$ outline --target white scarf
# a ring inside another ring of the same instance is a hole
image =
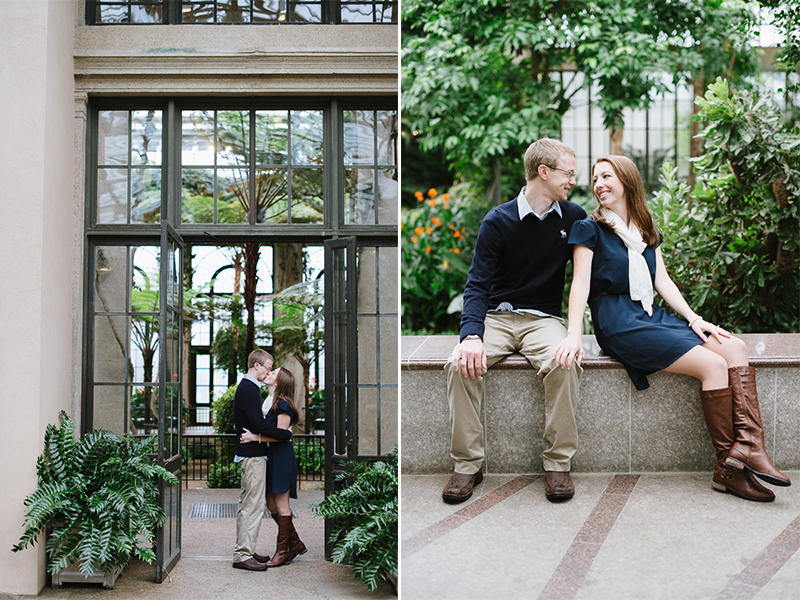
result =
[[[632,220],[626,226],[622,218],[608,208],[601,208],[600,214],[613,228],[616,233],[628,249],[629,263],[629,281],[630,295],[633,300],[641,302],[643,308],[650,317],[653,311],[652,307],[654,295],[650,272],[643,253],[647,246],[642,239],[641,233]]]

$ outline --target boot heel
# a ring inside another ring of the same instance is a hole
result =
[[[732,457],[728,456],[725,460],[725,465],[737,470],[741,471],[745,469],[746,465],[741,461]]]
[[[712,488],[715,490],[723,493],[727,493],[728,490],[726,486],[717,482],[713,481],[712,482]]]

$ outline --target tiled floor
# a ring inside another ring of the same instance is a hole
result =
[[[777,499],[771,503],[754,503],[711,490],[711,473],[618,475],[610,474],[573,474],[577,496],[568,502],[553,505],[545,500],[543,476],[486,476],[469,502],[455,506],[443,503],[440,494],[448,476],[403,476],[401,490],[401,600],[522,598],[600,600],[656,599],[671,600],[734,599],[791,600],[800,598],[800,472],[791,472],[795,486],[774,489]]]

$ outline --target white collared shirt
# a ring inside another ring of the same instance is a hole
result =
[[[544,220],[550,213],[554,211],[558,214],[559,218],[563,217],[560,205],[558,201],[553,202],[548,210],[544,214],[540,216],[532,209],[530,204],[526,198],[525,193],[527,186],[524,186],[517,198],[518,213],[520,221],[529,214],[532,214],[541,220]]]

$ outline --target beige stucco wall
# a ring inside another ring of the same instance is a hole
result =
[[[45,583],[44,554],[40,545],[20,553],[9,552],[22,533],[23,499],[36,485],[35,462],[43,446],[43,435],[46,424],[57,421],[59,409],[73,413],[72,330],[73,232],[74,109],[72,59],[74,13],[78,0],[0,0],[3,18],[0,24],[0,79],[4,91],[0,96],[0,180],[4,183],[0,198],[0,341],[0,445],[0,553],[0,592],[36,595]]]

